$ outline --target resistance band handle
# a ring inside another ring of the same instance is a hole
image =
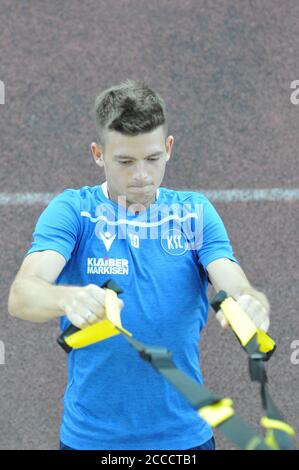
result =
[[[57,342],[68,354],[72,349],[67,343],[65,340],[66,338],[79,331],[80,329],[72,324],[64,331],[63,331],[57,339]],[[103,288],[107,288],[112,290],[118,294],[123,292],[123,291],[113,280],[109,279],[101,286],[99,287]]]
[[[211,306],[214,310],[216,314],[221,308],[221,305],[222,303],[228,296],[226,292],[222,290],[220,290],[213,298],[211,302],[210,303]]]
[[[276,348],[275,341],[265,332],[257,327],[248,315],[238,306],[237,302],[232,296],[228,296],[226,292],[222,290],[220,290],[211,301],[211,305],[217,314],[220,308],[223,310],[232,330],[243,347],[249,356],[250,360],[250,373],[252,380],[260,381],[261,379],[266,380],[266,376],[260,361],[267,361],[272,355]]]
[[[81,329],[77,327],[72,324],[62,333],[61,334],[57,339],[57,343],[68,353],[73,349],[67,344],[65,340],[66,338],[80,330]]]
[[[123,293],[123,291],[118,285],[116,282],[110,279],[106,281],[99,287],[103,288],[107,288],[117,293],[115,294],[119,294]]]

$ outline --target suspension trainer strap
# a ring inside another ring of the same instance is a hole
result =
[[[259,333],[255,326],[235,301],[222,291],[213,299],[212,306],[217,311],[224,308],[226,317],[230,325],[241,344],[250,356],[251,364],[251,376],[260,381],[262,388],[263,398],[267,411],[266,415],[261,421],[261,425],[267,430],[265,439],[257,434],[255,430],[245,421],[235,413],[231,399],[214,395],[203,386],[176,367],[172,360],[172,353],[165,348],[146,345],[133,337],[132,333],[122,327],[120,316],[120,310],[117,295],[122,291],[114,281],[108,280],[101,287],[106,289],[106,313],[107,319],[81,330],[73,325],[66,329],[57,340],[58,344],[68,353],[74,349],[81,348],[116,335],[121,334],[126,340],[138,353],[142,359],[146,361],[159,373],[175,386],[201,418],[205,420],[210,426],[216,428],[241,449],[254,450],[295,449],[291,439],[294,435],[294,431],[282,418],[270,397],[266,385],[266,374],[259,361],[269,359],[275,347],[275,343],[268,335]]]

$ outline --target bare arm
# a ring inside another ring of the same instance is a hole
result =
[[[105,290],[96,285],[92,284],[83,287],[79,286],[67,286],[53,285],[66,263],[65,259],[60,253],[50,250],[41,251],[30,254],[25,258],[17,275],[10,289],[8,301],[8,310],[11,315],[19,318],[25,320],[42,323],[66,314],[71,322],[79,328],[84,328],[105,318]],[[123,305],[120,299],[121,306]]]
[[[37,322],[44,322],[60,316],[64,314],[60,304],[62,299],[70,287],[52,285],[59,275],[66,263],[65,259],[60,253],[50,250],[46,250],[41,252],[36,252],[28,255],[23,262],[10,289],[8,301],[8,310],[11,315],[26,320]]]

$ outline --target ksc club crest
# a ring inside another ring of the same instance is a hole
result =
[[[177,229],[171,229],[164,232],[161,236],[161,243],[162,247],[165,251],[171,255],[177,256],[182,255],[187,251],[188,247],[188,242],[185,235],[181,230]]]

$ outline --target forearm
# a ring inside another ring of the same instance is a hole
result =
[[[241,294],[243,290],[252,288],[250,283],[241,267],[236,263],[233,262],[228,259],[219,259],[212,263],[209,267],[209,276],[212,284],[216,292],[223,290],[230,296],[237,298]]]
[[[270,306],[267,298],[265,294],[256,289],[249,281],[242,268],[238,264],[233,262],[228,259],[219,259],[209,265],[208,273],[213,286],[216,291],[224,290],[228,295],[237,299],[241,296],[245,295],[249,295],[260,301],[268,313],[270,309]]]
[[[12,284],[9,295],[8,304],[8,310],[11,315],[24,320],[41,323],[51,320],[65,314],[61,307],[61,300],[65,298],[70,289],[75,289],[78,287],[70,286],[61,286],[53,285],[41,279],[33,277],[29,277],[21,280],[17,280]]]
[[[235,277],[233,276],[229,277],[221,283],[221,288],[217,286],[216,291],[223,290],[230,296],[234,297],[236,299],[243,295],[249,295],[253,297],[257,300],[261,302],[266,309],[269,310],[269,303],[264,293],[258,290],[251,284],[248,281],[240,272],[240,276],[237,272]]]

